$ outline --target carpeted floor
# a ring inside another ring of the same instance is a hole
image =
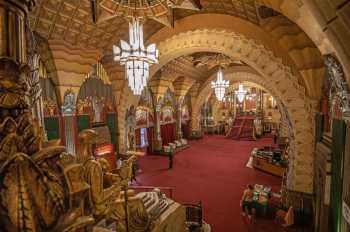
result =
[[[272,220],[264,219],[257,219],[254,225],[241,216],[241,210],[239,204],[242,192],[248,183],[256,183],[271,186],[274,191],[278,191],[281,183],[281,179],[247,167],[246,166],[251,150],[256,147],[272,144],[272,138],[264,138],[257,141],[237,141],[229,139],[225,139],[224,136],[206,136],[204,139],[190,142],[191,147],[175,155],[173,169],[168,170],[168,160],[166,157],[152,156],[145,156],[139,162],[141,171],[137,176],[139,185],[147,186],[174,187],[174,199],[181,203],[197,203],[201,200],[204,211],[204,218],[211,226],[213,232],[231,232],[235,231],[240,232],[250,231],[259,232],[276,232],[283,231],[281,227],[275,224]]]

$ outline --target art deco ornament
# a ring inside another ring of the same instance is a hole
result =
[[[145,48],[143,39],[143,26],[139,18],[132,18],[132,20],[129,24],[129,43],[121,39],[120,47],[113,45],[114,60],[120,62],[121,65],[125,65],[125,71],[129,86],[135,95],[141,95],[142,91],[147,84],[147,82],[149,75],[149,69],[152,64],[158,63],[158,51],[155,44],[151,44]]]
[[[215,94],[216,96],[219,101],[223,101],[224,96],[225,94],[225,90],[229,85],[229,81],[224,80],[223,73],[221,68],[219,68],[217,75],[217,79],[216,81],[211,83],[213,90],[214,88]]]
[[[235,90],[235,93],[237,97],[239,102],[242,103],[247,93],[247,92],[244,88],[242,84],[239,84],[239,88],[236,92]]]

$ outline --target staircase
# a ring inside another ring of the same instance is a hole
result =
[[[233,123],[231,128],[227,135],[225,136],[228,138],[239,140],[255,140],[253,136],[254,126],[254,121],[255,117],[253,116],[244,116],[240,117],[237,117]]]

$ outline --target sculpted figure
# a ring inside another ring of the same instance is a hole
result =
[[[134,134],[132,130],[132,128],[130,128],[128,132],[128,150],[132,151],[135,150]]]
[[[79,135],[79,141],[81,148],[78,159],[83,165],[83,176],[85,180],[90,186],[90,202],[95,218],[100,218],[109,215],[112,209],[110,206],[111,203],[116,200],[120,193],[120,187],[117,182],[113,183],[109,187],[105,188],[103,167],[102,167],[101,163],[96,160],[93,155],[93,147],[96,143],[97,133],[93,130],[87,129],[82,131]]]
[[[90,198],[91,208],[93,208],[93,214],[96,220],[100,218],[108,218],[115,222],[116,222],[116,230],[121,232],[126,231],[126,215],[128,215],[128,221],[129,231],[140,232],[148,231],[151,225],[151,219],[141,198],[135,195],[133,191],[127,191],[128,197],[127,202],[125,197],[126,191],[122,191],[120,189],[127,190],[129,182],[131,178],[131,172],[132,164],[135,160],[135,156],[132,156],[128,159],[124,161],[122,167],[118,170],[116,174],[111,173],[108,162],[104,159],[100,159],[96,160],[93,155],[93,148],[96,142],[97,133],[94,130],[86,129],[79,134],[79,139],[81,150],[78,158],[81,163],[83,163],[83,176],[87,183],[91,186],[90,191]],[[128,213],[125,213],[126,209]]]
[[[60,146],[52,146],[44,149],[41,147],[42,141],[42,137],[38,128],[33,122],[29,106],[26,98],[27,86],[23,78],[23,74],[16,63],[11,60],[0,60],[0,177],[0,231],[22,231],[26,232],[57,231],[75,231],[92,223],[93,219],[90,217],[84,217],[78,207],[71,207],[66,203],[71,199],[70,194],[65,188],[67,181],[72,183],[75,181],[65,178],[64,170],[57,164],[60,159],[60,154],[65,151],[65,148]]]

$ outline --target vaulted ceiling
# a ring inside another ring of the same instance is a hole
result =
[[[120,80],[119,86],[123,86],[124,76],[121,72],[122,68],[111,60],[112,45],[119,43],[120,39],[128,40],[128,26],[127,19],[136,12],[137,16],[147,16],[144,25],[144,37],[153,40],[160,32],[164,32],[164,39],[174,33],[180,33],[179,24],[186,29],[193,18],[193,25],[202,25],[199,21],[203,18],[205,25],[217,24],[219,29],[226,26],[216,22],[211,21],[212,17],[217,18],[228,16],[233,19],[229,26],[257,40],[261,40],[263,45],[272,43],[276,48],[277,53],[283,53],[282,59],[288,61],[303,78],[301,82],[308,90],[308,94],[312,97],[320,97],[320,87],[323,83],[319,79],[323,73],[323,63],[319,50],[301,29],[294,23],[262,2],[273,2],[273,0],[147,0],[38,0],[35,10],[29,14],[29,22],[32,29],[43,39],[49,41],[49,47],[53,50],[57,70],[64,74],[59,79],[67,77],[67,81],[71,79],[67,73],[73,72],[81,74],[87,72],[90,63],[102,58],[102,63],[113,80]],[[196,81],[203,81],[216,70],[212,68],[207,69],[198,66],[205,57],[186,56],[175,59],[163,68],[172,79],[181,76],[185,76]],[[67,70],[66,65],[68,61],[65,54],[68,54],[76,58],[76,70]],[[93,55],[86,55],[86,59],[80,61],[78,56],[83,56],[89,52]],[[71,50],[79,47],[73,56]],[[67,42],[66,46],[61,46],[61,41]],[[171,27],[177,19],[178,21],[172,29]],[[85,65],[87,69],[82,69],[81,65]],[[63,80],[61,85],[67,84]],[[66,48],[63,53],[62,47]]]
[[[88,0],[38,0],[37,7],[30,15],[29,19],[31,28],[45,38],[52,40],[64,40],[72,45],[76,45],[82,48],[101,49],[105,52],[111,50],[113,44],[117,43],[121,39],[128,40],[128,25],[126,20],[136,7],[138,16],[148,16],[144,26],[145,39],[164,26],[171,26],[175,20],[191,15],[201,13],[219,13],[237,16],[257,24],[259,22],[256,7],[255,0],[152,0],[127,1],[121,0],[102,0],[98,1]]]
[[[190,78],[201,83],[205,82],[207,78],[217,71],[219,66],[225,68],[233,66],[240,66],[245,65],[243,62],[235,60],[220,53],[201,52],[197,52],[189,55],[179,57],[173,60],[164,66],[161,71],[163,77],[167,77],[172,80],[178,78],[176,77],[182,76]]]

